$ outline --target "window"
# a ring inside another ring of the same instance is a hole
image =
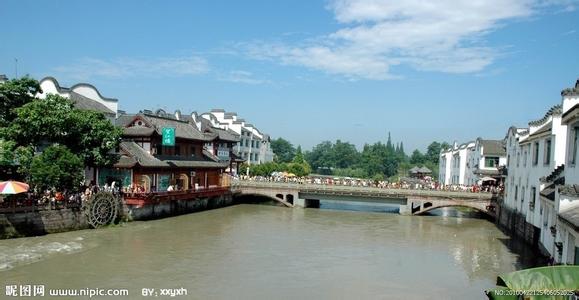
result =
[[[544,156],[544,164],[546,165],[550,164],[551,150],[551,139],[547,139],[546,141],[545,139]]]
[[[196,153],[196,148],[195,146],[191,146],[191,157],[195,157]]]
[[[499,161],[499,157],[485,157],[485,165],[483,165],[487,168],[494,168],[498,167]]]
[[[520,151],[517,151],[517,162],[516,166],[519,167],[520,165]]]
[[[526,167],[527,163],[527,151],[525,148],[523,155],[523,167]]]
[[[533,165],[537,165],[538,164],[539,148],[539,142],[535,142],[533,148],[533,155],[532,157],[533,161]]]
[[[532,211],[534,211],[536,199],[536,189],[535,187],[531,187],[531,192],[529,205],[529,209]]]
[[[181,150],[179,145],[175,145],[174,148],[175,156],[179,156],[181,155],[181,151],[179,150]]]
[[[518,187],[516,184],[515,189],[515,193],[514,197],[515,203],[518,199]]]
[[[572,146],[572,150],[571,163],[574,164],[576,163],[577,151],[577,145],[579,137],[579,127],[574,127],[573,129],[574,133],[574,137]]]

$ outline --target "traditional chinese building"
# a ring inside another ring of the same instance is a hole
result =
[[[155,113],[144,111],[137,114],[125,114],[118,117],[116,121],[117,125],[123,128],[123,140],[120,145],[120,160],[113,168],[99,170],[98,182],[101,186],[114,180],[121,181],[124,187],[131,187],[130,191],[149,192],[161,192],[171,189],[184,191],[205,189],[223,186],[225,169],[229,166],[229,162],[220,158],[204,148],[206,143],[215,141],[217,137],[213,134],[203,133],[190,123],[179,119],[160,110]]]

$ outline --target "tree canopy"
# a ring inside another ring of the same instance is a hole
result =
[[[41,190],[52,188],[73,190],[77,188],[84,179],[83,168],[84,170],[82,159],[78,156],[72,153],[67,147],[60,145],[53,145],[46,148],[40,155],[33,157],[30,167],[30,183]]]
[[[271,141],[271,147],[275,155],[276,161],[282,163],[288,163],[292,161],[295,155],[296,150],[292,144],[288,141],[280,137]]]
[[[10,80],[1,84],[0,85],[0,127],[4,127],[15,119],[16,117],[15,109],[33,101],[35,95],[41,91],[38,81],[28,77],[22,77],[24,78]]]
[[[4,130],[6,140],[14,141],[17,146],[30,146],[37,147],[47,143],[56,143],[66,146],[73,152],[78,154],[87,166],[110,166],[118,159],[109,152],[118,147],[122,131],[107,120],[103,113],[74,109],[72,101],[57,95],[50,94],[44,99],[37,99],[15,109],[16,117]]]
[[[18,79],[13,79],[0,85],[0,166],[17,166],[19,174],[24,177],[37,187],[73,188],[78,182],[78,173],[82,179],[82,171],[85,166],[96,167],[109,166],[115,163],[118,158],[114,153],[120,142],[122,130],[114,126],[102,113],[76,109],[71,101],[58,95],[49,94],[45,99],[39,99],[34,96],[41,91],[39,84],[36,80],[25,77]]]

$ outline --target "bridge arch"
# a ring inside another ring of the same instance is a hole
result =
[[[280,203],[287,207],[293,207],[293,205],[284,200],[284,195],[282,194],[270,195],[263,193],[241,193],[234,196],[237,198],[246,198],[253,197],[265,199]],[[282,197],[277,197],[280,196]]]
[[[437,204],[430,202],[425,202],[422,206],[418,207],[418,211],[411,213],[414,215],[420,215],[426,213],[435,209],[449,207],[461,207],[473,209],[479,212],[486,214],[487,216],[494,217],[494,210],[489,206],[484,206],[478,203],[451,203]]]

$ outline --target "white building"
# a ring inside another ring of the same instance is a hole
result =
[[[240,156],[251,164],[259,164],[273,161],[274,154],[271,148],[271,143],[269,135],[263,133],[253,125],[238,117],[236,113],[230,112],[220,109],[213,109],[211,112],[202,114],[201,117],[211,121],[214,125],[224,129],[233,131],[241,137],[234,149]]]
[[[558,213],[556,223],[551,230],[556,237],[554,246],[555,250],[555,261],[566,264],[579,264],[579,167],[577,166],[579,142],[579,79],[573,88],[566,89],[561,92],[562,98],[562,118],[561,123],[567,127],[565,133],[567,142],[567,146],[565,150],[565,166],[544,180],[548,183],[555,184],[555,206]]]
[[[440,155],[439,166],[439,179],[442,185],[466,185],[468,169],[467,162],[469,161],[471,153],[475,145],[475,142],[470,142],[459,145],[455,142],[451,148],[442,150]]]
[[[443,185],[450,185],[451,183],[451,171],[450,171],[452,164],[451,162],[452,158],[452,153],[451,148],[447,149],[441,149],[440,157],[439,162],[439,182]]]
[[[528,130],[509,129],[506,139],[509,146],[508,157],[516,157],[516,163],[511,158],[506,182],[505,199],[504,203],[525,217],[525,221],[533,226],[539,234],[539,242],[550,255],[554,255],[554,236],[551,229],[555,224],[558,210],[555,199],[554,184],[545,182],[546,178],[565,163],[566,135],[566,125],[561,123],[562,105],[556,105],[549,110],[542,119],[530,122]]]
[[[69,99],[72,100],[76,108],[81,109],[102,112],[113,124],[117,115],[118,107],[118,99],[103,97],[99,91],[93,85],[86,83],[78,83],[69,88],[61,87],[56,79],[52,77],[46,77],[39,81],[40,86],[43,92],[36,95],[38,98],[43,99],[49,94],[56,94]]]
[[[469,172],[467,172],[467,185],[481,185],[483,178],[492,178],[498,181],[502,181],[502,175],[499,168],[506,165],[507,158],[503,140],[486,140],[478,137],[472,150],[472,153],[469,155],[470,159],[467,168]]]

